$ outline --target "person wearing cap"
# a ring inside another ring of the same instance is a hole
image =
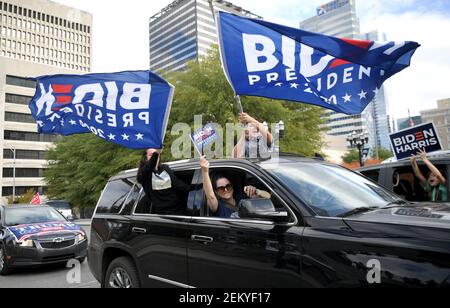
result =
[[[154,149],[150,148],[143,152],[138,168],[137,180],[143,187],[144,191],[151,202],[152,206],[152,214],[169,215],[184,215],[186,207],[186,197],[190,190],[190,186],[185,183],[176,176],[169,166],[161,163],[160,158],[162,149]]]

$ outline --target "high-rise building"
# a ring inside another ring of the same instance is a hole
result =
[[[328,135],[335,136],[346,136],[354,132],[360,133],[366,131],[369,133],[369,145],[371,148],[376,147],[384,147],[389,149],[390,145],[388,136],[391,131],[391,127],[389,118],[389,109],[387,103],[384,85],[374,100],[361,115],[348,115],[337,113],[332,111],[328,111],[324,114],[328,119],[326,126],[328,130]],[[325,4],[317,8],[317,15],[305,20],[300,23],[300,28],[309,31],[342,38],[372,40],[380,40],[379,33],[375,31],[365,34],[360,34],[360,24],[359,19],[356,14],[356,9],[355,0],[336,0]]]
[[[354,39],[360,34],[360,23],[356,13],[355,0],[337,0],[324,4],[317,8],[317,15],[300,22],[300,28],[309,31],[317,33],[321,33],[332,36],[349,38]]]
[[[424,124],[430,122],[434,123],[439,135],[441,144],[444,150],[450,150],[450,98],[446,99],[440,100],[437,103],[438,107],[435,109],[421,111],[421,117]]]
[[[35,82],[32,78],[42,75],[46,75],[66,73],[75,74],[91,71],[92,35],[92,14],[46,0],[0,0],[0,159],[0,181],[1,197],[16,195],[21,195],[31,188],[45,194],[45,184],[43,180],[43,170],[49,165],[45,159],[46,152],[51,148],[56,137],[52,135],[37,134],[37,126],[31,115],[28,105],[35,92]]]
[[[386,87],[383,85],[379,90],[378,94],[374,98],[367,108],[365,112],[371,126],[368,129],[369,133],[372,137],[372,142],[369,141],[372,147],[381,147],[387,149],[391,149],[389,134],[393,133],[393,128],[391,124],[391,114],[386,92]],[[357,39],[373,41],[387,41],[386,35],[381,34],[377,31],[373,31],[368,33],[364,33],[357,36]]]
[[[208,0],[176,0],[158,13],[150,18],[149,26],[150,46],[150,69],[155,72],[160,73],[185,69],[187,61],[197,60],[201,57],[207,55],[208,50],[212,44],[217,44],[217,37],[215,21],[212,13],[211,6]],[[244,16],[255,18],[262,18],[229,2],[218,0],[213,0],[214,7]]]
[[[0,5],[0,23],[1,27],[0,56],[37,63],[86,72],[90,71],[91,65],[91,40],[92,14],[46,0],[1,0]]]

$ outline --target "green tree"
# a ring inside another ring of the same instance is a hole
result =
[[[393,152],[385,148],[380,148],[376,149],[376,148],[372,150],[372,158],[377,158],[382,161],[386,160],[394,156]],[[377,152],[378,150],[378,154]]]
[[[342,157],[343,161],[348,164],[350,164],[354,162],[359,162],[359,154],[357,150],[356,149],[352,149],[343,156]]]
[[[108,179],[122,170],[136,167],[140,156],[140,151],[134,151],[106,142],[92,134],[81,134],[62,138],[60,141],[56,142],[56,146],[48,152],[49,168],[44,172],[45,180],[49,187],[48,194],[50,198],[64,199],[70,201],[77,208],[94,207]]]
[[[29,204],[34,196],[35,193],[34,189],[28,189],[25,193],[24,195],[16,196],[15,200],[14,201],[12,196],[8,196],[8,204],[15,204],[13,203],[22,204]]]

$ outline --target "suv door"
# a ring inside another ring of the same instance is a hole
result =
[[[140,196],[130,217],[131,221],[131,241],[140,271],[141,280],[143,287],[185,287],[188,283],[187,260],[187,239],[189,232],[190,212],[186,203],[185,205],[188,211],[187,216],[156,215],[151,213],[151,204],[144,204],[149,201],[146,197],[142,189]],[[198,175],[198,172],[191,177],[193,182]]]
[[[301,286],[300,256],[301,235],[303,228],[298,226],[297,220],[292,212],[288,211],[292,217],[293,221],[289,223],[277,223],[270,221],[216,218],[207,216],[206,203],[206,198],[200,215],[192,217],[192,222],[190,228],[188,247],[189,284],[195,287],[206,288],[249,288],[296,287]],[[273,190],[266,185],[273,198],[278,198]],[[241,172],[245,170],[229,167],[228,170],[235,170]],[[211,166],[213,172],[215,168]],[[285,205],[284,201],[280,200]]]

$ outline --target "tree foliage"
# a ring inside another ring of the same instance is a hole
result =
[[[386,160],[394,156],[393,152],[385,148],[380,148],[376,149],[373,149],[372,154],[372,158],[376,158],[382,161]]]
[[[78,208],[94,207],[108,179],[122,170],[136,167],[140,156],[140,151],[134,151],[106,142],[92,134],[84,134],[65,137],[60,141],[56,142],[56,146],[48,152],[49,167],[44,173],[46,181],[48,185],[48,196],[51,198],[64,199],[68,201]]]
[[[355,149],[351,149],[350,151],[345,154],[342,158],[344,162],[345,163],[350,164],[354,162],[358,162],[359,164],[359,152]]]
[[[13,196],[7,196],[8,204],[16,204],[14,203],[21,204],[29,204],[34,196],[35,192],[34,189],[31,188],[26,191],[24,195],[22,195],[16,196],[15,200],[13,200]]]
[[[136,167],[140,157],[141,151],[128,150],[114,144],[106,142],[91,134],[66,137],[56,143],[56,147],[49,152],[48,157],[50,161],[49,169],[45,173],[45,179],[49,186],[49,196],[53,198],[65,199],[78,207],[90,207],[95,205],[108,178],[122,170]],[[194,115],[203,115],[203,124],[210,122],[218,123],[224,127],[226,123],[238,123],[238,110],[236,106],[233,92],[225,77],[220,62],[218,48],[213,48],[209,55],[200,62],[189,62],[187,71],[171,73],[165,76],[176,88],[165,143],[165,150],[163,154],[163,161],[167,161],[172,159],[170,151],[172,143],[181,136],[172,136],[171,131],[172,126],[177,123],[187,123],[192,129],[194,124]],[[324,109],[298,103],[279,101],[254,97],[242,97],[242,104],[245,111],[260,121],[265,121],[269,123],[278,123],[281,119],[285,124],[285,136],[280,143],[282,151],[301,154],[310,156],[320,151],[322,144],[319,127],[323,122],[322,115]]]

